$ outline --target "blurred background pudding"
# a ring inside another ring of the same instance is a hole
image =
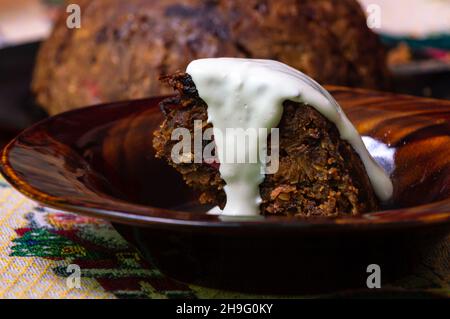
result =
[[[380,89],[388,88],[389,76],[387,71],[385,51],[378,37],[367,27],[364,12],[355,0],[251,0],[247,1],[229,0],[206,1],[202,0],[134,0],[128,1],[116,0],[104,1],[78,0],[82,14],[82,28],[75,30],[67,29],[65,16],[58,21],[52,34],[40,49],[33,81],[33,90],[39,104],[51,114],[86,105],[170,93],[157,80],[159,76],[185,69],[189,61],[201,58],[228,56],[233,57],[274,59],[288,64],[318,80],[320,83]]]

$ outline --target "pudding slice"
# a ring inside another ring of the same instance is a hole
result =
[[[221,58],[192,61],[186,72],[164,77],[161,79],[177,91],[176,97],[166,99],[161,104],[165,119],[154,135],[153,144],[159,158],[164,159],[181,173],[187,184],[198,191],[200,203],[217,205],[219,213],[226,215],[292,215],[301,217],[355,215],[377,210],[381,201],[389,200],[392,193],[392,183],[381,167],[370,157],[359,135],[338,105],[320,85],[298,71],[276,61]],[[236,138],[227,132],[231,129],[256,130],[255,144],[244,138]],[[244,162],[232,161],[227,156],[230,145],[240,154],[245,153]],[[204,156],[212,144],[214,148],[213,157]],[[208,130],[212,130],[211,140],[203,138]],[[180,140],[190,143],[185,144],[180,157]],[[258,154],[256,161],[250,159],[255,150]],[[230,141],[235,141],[238,145],[232,145]]]

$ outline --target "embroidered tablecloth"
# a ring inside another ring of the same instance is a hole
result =
[[[143,260],[138,251],[131,246],[105,221],[46,208],[26,198],[11,187],[0,176],[0,298],[207,298],[270,297],[268,296],[253,296],[192,286],[177,282],[163,275],[155,267]],[[421,272],[398,283],[394,287],[431,291],[450,296],[449,251],[449,239],[437,251],[437,267],[435,260],[424,264]],[[71,265],[79,266],[78,272]],[[80,275],[78,282],[73,275]]]

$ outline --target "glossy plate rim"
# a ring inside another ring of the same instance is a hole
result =
[[[438,226],[450,226],[450,197],[444,200],[408,208],[404,208],[374,212],[355,217],[323,218],[309,218],[261,217],[255,219],[241,218],[228,218],[224,220],[218,216],[192,213],[135,204],[120,199],[116,201],[127,204],[135,210],[142,210],[142,214],[128,211],[107,209],[94,205],[90,206],[79,205],[63,198],[58,198],[41,190],[36,189],[15,173],[10,161],[10,153],[17,145],[20,138],[53,119],[70,116],[82,112],[89,112],[98,108],[113,107],[119,107],[133,102],[157,100],[163,97],[152,97],[143,99],[108,103],[80,108],[66,112],[41,120],[23,131],[2,149],[0,163],[0,172],[8,183],[14,188],[27,197],[45,206],[72,213],[77,213],[107,220],[113,223],[132,225],[142,227],[150,227],[194,231],[202,231],[206,229],[212,229],[217,232],[232,233],[232,230],[256,232],[265,232],[269,230],[277,230],[282,232],[303,230],[297,234],[323,231],[328,232],[386,230],[394,230]],[[367,91],[359,89],[357,91]],[[162,213],[166,217],[161,217]]]

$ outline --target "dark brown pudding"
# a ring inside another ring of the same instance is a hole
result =
[[[283,116],[279,125],[280,139],[280,169],[274,174],[266,176],[264,181],[260,186],[260,193],[263,201],[260,207],[260,213],[267,215],[292,215],[304,217],[321,216],[355,215],[375,210],[378,206],[378,202],[362,162],[351,146],[340,138],[339,132],[334,125],[312,107],[289,101],[285,101]],[[219,205],[222,209],[227,201],[223,187],[225,183],[220,176],[217,164],[174,163],[171,158],[172,147],[179,141],[171,140],[172,131],[176,128],[188,128],[192,133],[194,120],[207,121],[207,104],[199,97],[191,77],[183,72],[162,79],[178,91],[178,97],[167,99],[161,103],[161,108],[166,117],[159,130],[155,132],[153,144],[157,152],[157,156],[164,159],[182,174],[187,184],[198,191],[200,203]]]

